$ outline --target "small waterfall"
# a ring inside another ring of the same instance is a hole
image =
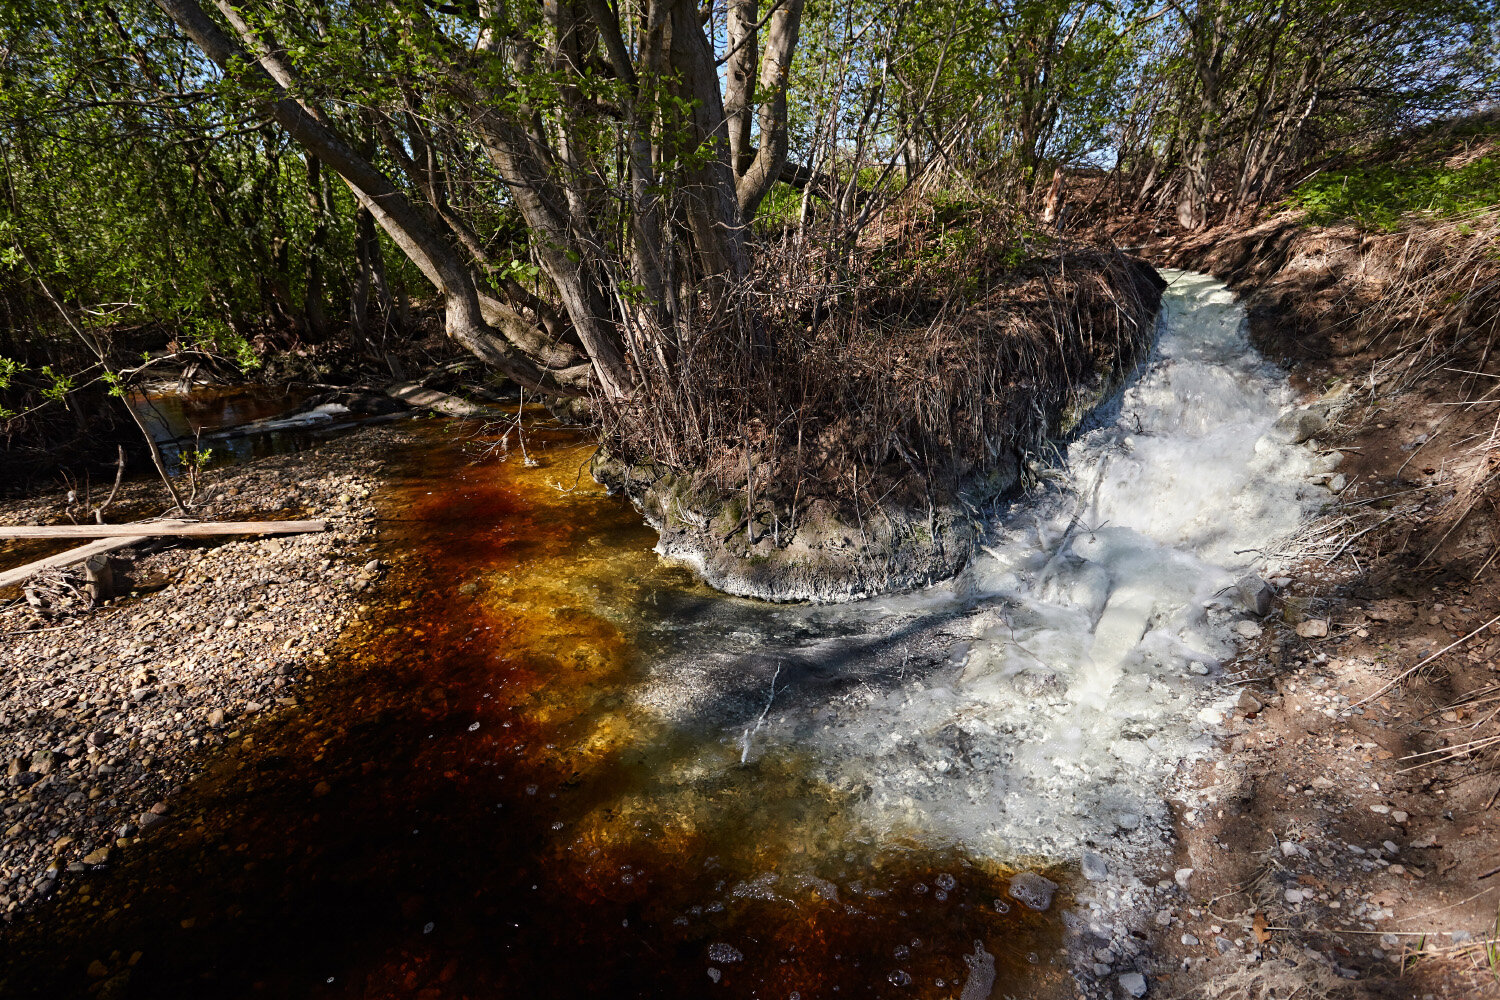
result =
[[[733,750],[732,766],[777,755],[797,755],[821,784],[852,805],[851,827],[869,844],[909,837],[999,862],[1021,857],[1074,861],[1086,842],[1110,841],[1123,854],[1158,843],[1167,815],[1163,791],[1182,762],[1202,753],[1235,692],[1217,681],[1239,610],[1234,583],[1246,571],[1266,571],[1277,539],[1292,535],[1307,511],[1305,451],[1277,441],[1271,427],[1292,398],[1282,372],[1264,361],[1248,343],[1243,311],[1224,285],[1203,275],[1170,272],[1161,336],[1154,353],[1120,400],[1066,447],[1048,481],[993,524],[991,543],[960,579],[932,590],[836,608],[768,609],[734,601],[673,627],[672,651],[653,662],[635,703],[669,725],[710,725]],[[777,677],[775,704],[765,703],[772,676]]]

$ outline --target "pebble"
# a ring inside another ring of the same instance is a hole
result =
[[[1329,624],[1327,620],[1316,618],[1308,618],[1297,624],[1295,630],[1298,636],[1304,638],[1325,638],[1329,633]]]
[[[1193,867],[1177,869],[1174,875],[1174,880],[1178,887],[1184,890],[1188,889],[1190,879],[1196,871]]]
[[[1121,990],[1126,996],[1137,999],[1145,996],[1147,992],[1147,983],[1145,977],[1139,973],[1134,972],[1121,975],[1118,981]]]
[[[167,586],[100,614],[82,613],[74,630],[37,635],[35,613],[25,604],[0,605],[0,632],[24,637],[5,643],[6,677],[0,684],[0,801],[5,809],[0,828],[0,925],[24,918],[39,892],[49,892],[136,847],[136,839],[165,821],[168,796],[195,775],[223,744],[222,728],[240,706],[249,711],[295,705],[293,686],[320,655],[316,645],[336,637],[358,606],[336,571],[332,582],[313,568],[345,566],[373,530],[335,521],[335,531],[275,541],[229,541],[206,548],[173,548],[136,555],[133,574],[173,580]],[[291,469],[301,484],[298,503],[325,517],[333,498],[346,491],[361,498],[350,514],[367,515],[364,483],[347,472],[353,460],[387,449],[400,432],[374,429],[309,454],[278,456],[210,472],[209,495],[219,497],[236,488],[241,506],[277,509]],[[0,520],[12,523],[53,521],[49,500],[0,501]],[[121,501],[134,502],[133,486],[126,487]],[[52,846],[67,836],[59,854]]]
[[[1141,824],[1141,819],[1139,815],[1131,812],[1122,812],[1116,815],[1116,824],[1121,830],[1132,831],[1138,829]]]
[[[1085,851],[1082,856],[1081,866],[1084,877],[1091,881],[1102,881],[1108,877],[1108,866],[1104,857],[1095,852]]]
[[[1285,890],[1284,895],[1285,900],[1290,904],[1295,905],[1302,903],[1306,895],[1303,890],[1293,888]]]
[[[1247,639],[1254,639],[1260,637],[1264,631],[1261,625],[1253,621],[1243,620],[1236,623],[1233,627],[1233,631],[1240,636]]]

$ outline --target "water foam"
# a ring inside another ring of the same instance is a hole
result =
[[[736,601],[701,619],[687,648],[654,664],[635,704],[661,719],[703,718],[708,703],[735,766],[771,755],[795,754],[851,805],[853,826],[872,844],[910,836],[1002,862],[1024,857],[1076,858],[1085,843],[1156,844],[1167,821],[1163,792],[1182,762],[1204,752],[1232,693],[1214,679],[1231,646],[1235,578],[1252,567],[1264,570],[1275,540],[1292,535],[1307,512],[1309,460],[1303,449],[1277,442],[1271,426],[1292,398],[1282,373],[1259,357],[1248,342],[1243,311],[1225,286],[1205,276],[1169,272],[1162,331],[1153,355],[1120,400],[1066,448],[1040,487],[992,526],[991,542],[960,579],[928,591],[835,608],[754,610]],[[906,670],[914,635],[924,650],[921,668]]]

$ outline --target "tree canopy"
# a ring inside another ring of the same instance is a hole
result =
[[[1497,95],[1497,23],[1484,0],[1122,0],[900,0],[896,4],[854,0],[384,0],[378,3],[89,0],[62,5],[17,0],[0,11],[0,132],[5,188],[0,210],[0,293],[7,310],[1,356],[23,356],[19,341],[48,323],[38,281],[100,324],[163,321],[185,341],[217,344],[250,360],[252,338],[267,328],[313,343],[345,330],[362,343],[408,319],[411,301],[435,299],[450,337],[519,383],[553,394],[632,400],[651,379],[670,379],[704,337],[726,338],[754,353],[771,335],[742,288],[777,239],[816,247],[833,266],[855,266],[851,250],[890,206],[932,197],[1003,206],[1021,217],[1040,212],[1060,167],[1109,172],[1111,199],[1194,229],[1277,198],[1332,150],[1378,140],[1425,120],[1485,110]]]

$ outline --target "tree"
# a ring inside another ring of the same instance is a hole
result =
[[[802,14],[802,0],[781,0],[762,15],[754,2],[729,7],[726,87],[720,84],[708,23],[689,0],[657,0],[617,9],[604,0],[479,4],[465,12],[397,0],[364,8],[216,3],[216,18],[194,0],[156,0],[158,5],[224,74],[263,119],[275,123],[342,180],[363,207],[441,292],[449,335],[524,385],[555,393],[580,393],[596,387],[607,400],[630,397],[635,379],[626,356],[669,358],[693,342],[695,310],[713,307],[713,295],[746,272],[745,227],[785,166],[788,138],[787,80]],[[428,119],[459,127],[497,172],[523,224],[547,294],[501,279],[446,203],[422,123]],[[355,137],[361,122],[374,128],[390,156],[383,166]],[[750,148],[752,111],[758,124],[759,148]],[[559,302],[567,323],[559,323],[548,299]]]

